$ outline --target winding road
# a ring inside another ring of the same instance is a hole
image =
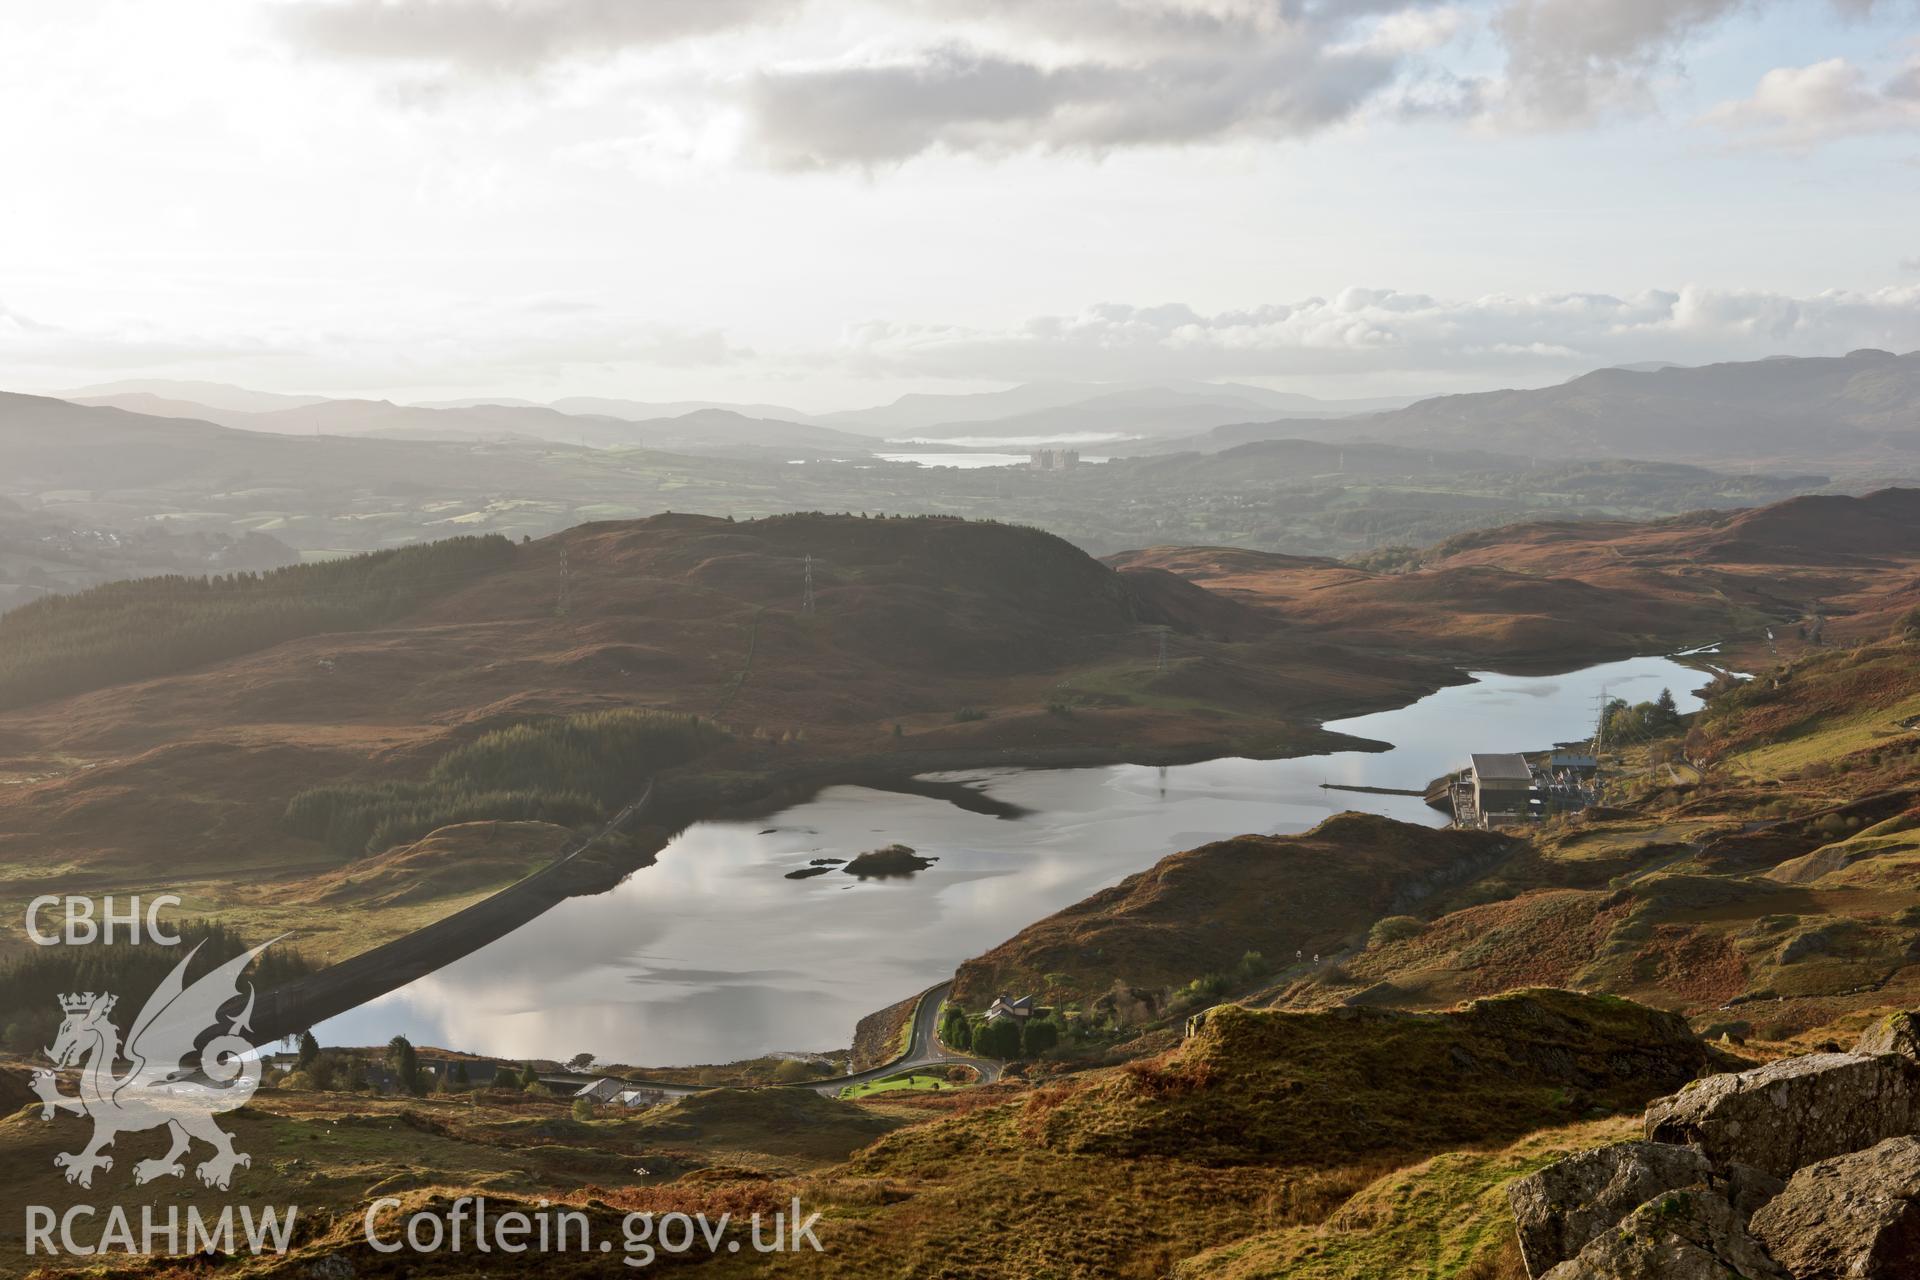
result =
[[[921,993],[913,1018],[912,1033],[905,1053],[889,1063],[860,1072],[800,1084],[771,1087],[809,1088],[825,1097],[835,1097],[848,1086],[869,1082],[915,1069],[958,1066],[970,1067],[978,1073],[980,1083],[993,1083],[1000,1078],[1004,1066],[1000,1061],[951,1052],[939,1043],[936,1033],[939,1013],[952,987],[951,979]],[[622,1077],[627,1088],[657,1091],[667,1097],[683,1097],[707,1091],[715,1086],[650,1081],[639,1077]],[[553,1087],[580,1087],[600,1077],[588,1073],[556,1072],[542,1074],[541,1080]]]
[[[885,1065],[807,1085],[824,1096],[832,1097],[848,1086],[872,1081],[915,1069],[933,1066],[963,1066],[973,1068],[979,1075],[979,1083],[992,1083],[1000,1077],[1003,1065],[998,1061],[951,1052],[939,1043],[936,1033],[939,1013],[953,985],[950,979],[922,993],[914,1014],[908,1047],[904,1055]]]

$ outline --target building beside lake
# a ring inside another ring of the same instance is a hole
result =
[[[1541,818],[1551,814],[1578,812],[1598,803],[1601,785],[1599,760],[1589,753],[1563,748],[1534,760],[1521,753],[1472,753],[1468,767],[1448,776],[1445,793],[1457,825],[1486,827]]]
[[[1062,471],[1076,468],[1081,460],[1080,451],[1073,449],[1045,448],[1031,451],[1029,455],[1029,469],[1040,471]]]
[[[1517,753],[1473,753],[1466,776],[1471,789],[1473,808],[1478,824],[1484,826],[1504,820],[1523,819],[1531,815],[1534,792],[1533,771],[1525,756]]]

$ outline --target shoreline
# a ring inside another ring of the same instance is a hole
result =
[[[1244,755],[1256,759],[1300,759],[1346,751],[1385,753],[1396,744],[1344,734],[1319,721],[1300,729],[1300,750],[1254,754],[1220,740],[1144,750],[1088,744],[995,748],[941,747],[814,759],[762,770],[671,770],[649,781],[643,794],[592,835],[564,849],[551,863],[444,918],[260,995],[254,1027],[264,1041],[291,1036],[385,996],[506,936],[570,898],[606,892],[651,863],[680,832],[700,821],[755,819],[807,801],[835,785],[923,795],[1006,819],[1022,811],[962,783],[925,775],[999,769],[1065,770],[1119,765],[1174,766]],[[1405,709],[1443,689],[1473,682],[1470,669],[1455,668],[1458,678],[1388,706],[1346,711],[1333,721]],[[586,858],[602,840],[615,833],[639,838],[639,845],[610,859]],[[1568,674],[1620,658],[1569,664],[1546,674]],[[1333,786],[1329,789],[1399,794],[1393,789]],[[1667,653],[1632,655],[1685,661]]]

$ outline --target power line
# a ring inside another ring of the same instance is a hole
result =
[[[802,611],[804,615],[815,614],[815,600],[813,558],[810,552],[805,556],[805,581]]]

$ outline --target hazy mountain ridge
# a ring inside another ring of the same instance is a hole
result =
[[[595,413],[571,412],[543,405],[483,402],[437,407],[372,400],[324,400],[261,412],[239,410],[138,392],[125,392],[112,395],[76,398],[70,402],[158,416],[208,421],[237,430],[277,435],[361,437],[437,441],[504,440],[518,438],[601,448],[658,448],[704,454],[751,450],[865,452],[874,442],[867,437],[810,424],[752,417],[724,407],[695,408],[677,416],[641,420]]]
[[[1527,457],[1632,457],[1723,466],[1736,462],[1768,468],[1848,465],[1856,471],[1878,465],[1920,466],[1920,354],[1862,350],[1840,357],[1789,358],[1648,370],[1600,369],[1554,387],[1531,390],[1502,390],[1431,398],[1401,409],[1356,419],[1233,424],[1177,444],[1211,450],[1281,436],[1372,441],[1414,447],[1494,449]]]

